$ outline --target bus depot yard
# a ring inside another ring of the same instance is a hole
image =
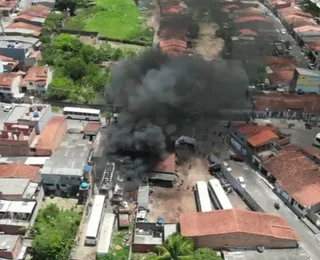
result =
[[[96,6],[78,9],[75,16],[68,19],[64,27],[65,29],[98,32],[100,36],[104,36],[112,38],[122,39],[151,42],[153,35],[153,31],[146,26],[146,16],[136,8],[134,1],[128,0],[119,1],[105,0],[96,0]]]

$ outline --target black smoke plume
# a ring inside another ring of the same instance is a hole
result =
[[[107,149],[110,154],[116,154],[122,156],[122,169],[128,181],[127,188],[132,189],[136,188],[141,180],[152,168],[157,161],[165,158],[168,148],[168,140],[180,135],[178,130],[182,124],[186,124],[186,119],[199,114],[200,109],[213,115],[221,108],[229,107],[237,101],[244,100],[243,90],[239,86],[241,82],[238,76],[232,73],[232,69],[221,68],[200,58],[183,56],[175,57],[168,57],[156,51],[149,51],[138,57],[119,62],[113,69],[113,78],[111,84],[107,87],[108,101],[123,106],[118,119],[118,123],[110,126]]]

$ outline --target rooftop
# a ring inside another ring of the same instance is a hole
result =
[[[8,235],[2,234],[4,235],[0,235],[0,250],[1,252],[5,251],[8,252],[12,252],[14,249],[20,237],[19,235]]]
[[[84,132],[91,132],[98,133],[100,129],[101,125],[100,123],[96,122],[88,122],[85,127],[84,130]]]
[[[187,48],[187,44],[186,41],[175,39],[170,39],[166,40],[163,40],[159,42],[159,46],[161,50],[162,48],[174,45],[177,46],[184,48]]]
[[[307,25],[305,26],[297,27],[293,29],[296,32],[303,32],[314,31],[319,32],[320,35],[320,26],[311,25]]]
[[[8,195],[18,195],[22,196],[27,188],[29,184],[30,180],[29,179],[17,178],[18,179],[12,178],[1,178],[0,185],[0,189],[1,195],[5,196]]]
[[[273,22],[272,19],[263,17],[261,16],[251,16],[247,17],[240,17],[233,20],[234,23],[238,23],[253,22],[259,22],[257,21],[271,23]]]
[[[12,84],[17,77],[20,77],[21,79],[21,75],[19,75],[15,73],[0,73],[0,86],[2,86],[11,87],[12,85]]]
[[[47,78],[48,74],[48,67],[46,66],[32,66],[28,71],[24,79],[26,81],[32,81],[36,82],[43,81],[46,83]]]
[[[155,172],[171,173],[175,173],[175,160],[176,158],[174,153],[171,153],[173,154],[169,154],[164,160],[158,162],[155,167],[154,167],[152,171]]]
[[[273,57],[265,57],[264,60],[264,64],[269,65],[269,66],[273,64],[290,63],[294,65],[297,65],[297,63],[295,59],[294,58],[282,57],[277,57],[271,56]]]
[[[37,37],[38,36],[41,34],[42,28],[39,26],[37,26],[22,22],[16,22],[18,23],[13,23],[4,28],[6,29],[4,30],[11,29],[26,30],[30,31],[30,34],[32,34]],[[21,32],[23,32],[22,30]]]
[[[40,170],[41,174],[46,174],[69,175],[82,176],[83,172],[83,168],[88,159],[90,151],[90,148],[87,140],[83,140],[83,135],[70,134],[66,134],[60,146],[51,157],[50,159],[46,160],[45,164],[44,164],[42,169]]]
[[[276,135],[273,131],[269,130],[264,130],[259,133],[255,135],[250,137],[247,141],[250,145],[254,147],[258,147],[276,140],[279,139],[278,135]]]
[[[270,159],[263,162],[262,166],[267,170],[274,176],[277,178],[276,182],[286,191],[298,202],[303,206],[309,207],[318,203],[320,203],[320,175],[319,166],[308,158],[300,151],[288,150],[290,151],[284,151],[279,153],[274,157]]]
[[[50,13],[51,13],[51,9],[45,6],[41,5],[36,5],[32,6],[26,10],[20,13],[18,16],[21,15],[27,15],[40,18],[47,18]]]
[[[23,164],[24,163],[10,163],[8,164],[0,164],[0,178],[24,178],[29,179],[32,181],[37,181],[37,178],[39,174],[39,167],[32,166]]]
[[[280,84],[285,85],[289,85],[291,82],[293,78],[294,73],[292,72],[294,71],[276,71],[278,72],[274,72],[266,75],[272,85],[276,85]]]
[[[297,73],[299,73],[301,75],[311,76],[316,77],[320,77],[320,71],[317,71],[308,69],[300,68],[296,68]]]
[[[257,32],[254,31],[250,29],[242,29],[240,30],[239,31],[241,36],[258,36]]]
[[[34,201],[21,201],[13,200],[15,201],[7,200],[0,200],[0,213],[4,213],[8,212],[15,213],[23,213],[30,214],[32,213],[35,206],[36,206],[36,202]]]
[[[236,130],[241,133],[247,136],[247,137],[251,137],[256,135],[263,131],[269,130],[273,132],[278,131],[278,129],[273,126],[264,125],[246,124],[243,124],[236,126]]]
[[[244,210],[237,210],[233,209],[231,210],[219,210],[208,212],[196,212],[181,214],[180,219],[181,233],[183,236],[194,237],[210,235],[223,235],[241,233],[264,236],[278,239],[295,240],[299,240],[296,234],[283,217],[276,215],[265,213],[256,212]]]
[[[10,111],[5,120],[5,123],[18,123],[18,120],[36,121],[40,120],[44,112],[51,105],[43,105],[39,104],[35,105],[26,105],[22,104],[24,105],[15,105],[11,111]]]

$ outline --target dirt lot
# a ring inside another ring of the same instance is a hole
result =
[[[179,217],[182,213],[189,212],[196,212],[197,210],[195,200],[195,196],[192,188],[196,183],[197,181],[204,180],[208,180],[213,177],[208,172],[208,166],[206,160],[203,158],[199,157],[198,153],[194,154],[187,148],[178,150],[177,153],[180,159],[180,164],[177,168],[177,172],[178,178],[174,188],[153,187],[153,192],[151,195],[151,199],[153,202],[150,209],[151,217],[150,221],[155,221],[159,217],[163,217],[167,223],[174,223],[178,222]],[[191,164],[191,170],[189,168]]]
[[[77,205],[78,201],[77,199],[73,199],[58,197],[52,197],[54,198],[49,197],[45,197],[45,201],[42,203],[42,207],[46,207],[48,205],[52,203],[57,205],[60,209],[64,210],[68,210],[75,209],[80,212],[83,210],[83,206],[81,205]]]

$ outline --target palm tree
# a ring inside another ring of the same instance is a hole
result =
[[[156,246],[159,251],[161,255],[150,258],[150,260],[192,260],[193,256],[194,249],[194,245],[192,240],[193,239],[182,236],[178,233],[173,233],[173,234],[169,236],[163,244],[164,245]]]

